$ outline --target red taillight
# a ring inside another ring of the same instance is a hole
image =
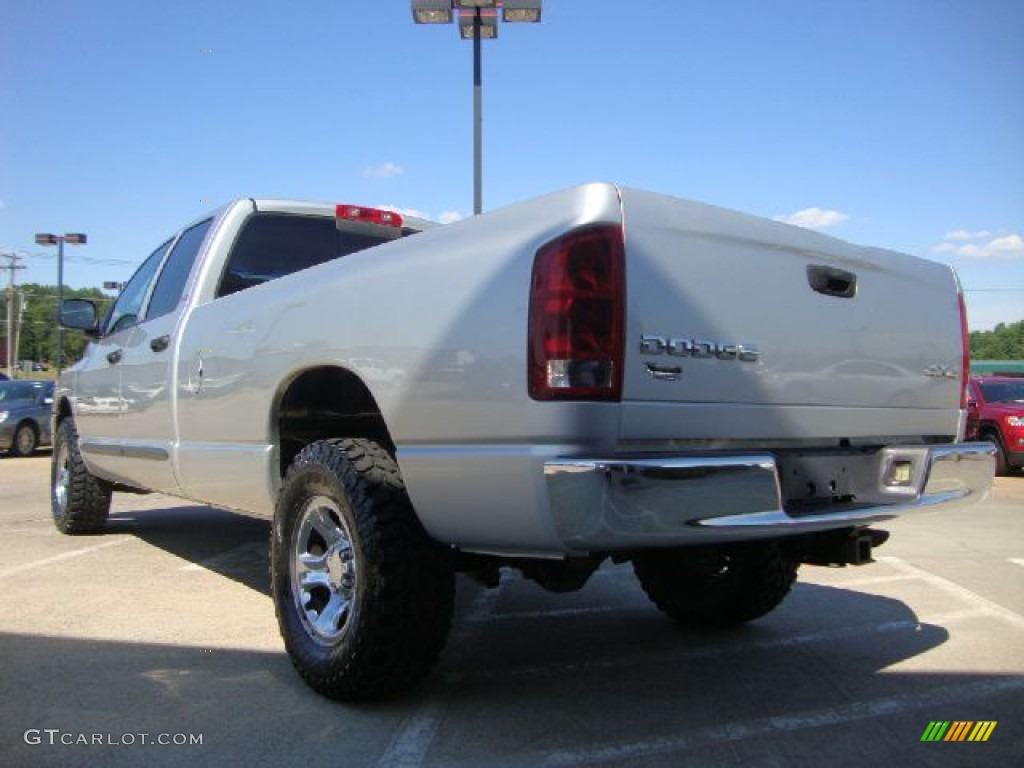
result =
[[[970,344],[969,333],[966,309],[963,293],[961,291],[958,295],[958,301],[960,320],[962,351],[961,382],[961,398],[960,409],[966,409],[968,402],[968,387],[970,367]]]
[[[532,275],[529,314],[529,395],[536,400],[576,399],[617,401],[621,399],[625,301],[625,276],[623,234],[620,225],[591,227],[568,234],[542,247],[536,254]]]
[[[401,215],[395,212],[391,211],[354,205],[336,205],[336,218],[342,220],[353,221],[384,226],[399,227],[403,226],[403,219]]]

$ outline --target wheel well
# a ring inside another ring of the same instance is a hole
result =
[[[999,442],[1001,446],[1002,443],[1002,437],[997,426],[990,423],[983,423],[979,428],[978,434],[982,439],[990,437],[995,437]]]
[[[56,417],[54,421],[55,426],[60,424],[64,420],[72,416],[72,412],[70,404],[67,398],[60,398],[56,411]]]
[[[279,440],[279,470],[282,477],[297,454],[307,445],[318,440],[337,437],[364,438],[374,440],[394,457],[395,447],[376,401],[361,379],[351,372],[338,367],[323,367],[305,371],[289,383],[280,398],[277,410],[277,432]]]

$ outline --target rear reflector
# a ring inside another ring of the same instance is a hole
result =
[[[606,225],[588,228],[568,234],[542,247],[535,256],[531,285],[529,317],[529,395],[536,400],[592,400],[617,401],[621,399],[624,338],[625,277],[623,235],[620,225]]]
[[[396,212],[362,206],[350,205],[336,205],[336,218],[340,220],[352,221],[391,227],[403,227],[403,217]]]
[[[959,308],[962,352],[961,379],[961,397],[960,408],[965,410],[968,406],[968,388],[970,369],[970,343],[968,323],[965,303],[962,291],[958,293],[958,304]]]

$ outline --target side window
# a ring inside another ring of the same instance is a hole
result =
[[[151,254],[128,282],[109,312],[105,325],[105,335],[113,334],[137,324],[143,303],[161,262],[171,243],[167,241]]]
[[[332,218],[270,213],[261,213],[249,218],[234,244],[217,292],[217,297],[222,297],[307,268],[386,242],[384,237],[339,231]]]
[[[168,314],[176,309],[184,291],[185,285],[201,246],[212,223],[211,218],[183,232],[170,254],[155,285],[149,305],[146,311],[146,321]]]

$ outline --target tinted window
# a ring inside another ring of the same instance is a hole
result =
[[[278,214],[256,214],[247,221],[231,252],[216,296],[223,296],[386,242],[386,238],[339,231],[331,218]]]
[[[51,395],[54,388],[53,382],[37,382],[33,381],[23,382],[9,381],[5,380],[0,386],[0,401],[29,400],[40,400],[42,395]]]
[[[43,384],[24,382],[14,382],[8,381],[0,385],[0,401],[11,402],[19,400],[35,400],[44,390]]]
[[[149,305],[146,312],[146,320],[153,319],[169,313],[175,310],[182,296],[187,280],[197,256],[200,247],[212,223],[211,218],[183,232],[168,258],[155,285]]]
[[[105,325],[105,333],[110,334],[123,330],[137,324],[143,303],[159,266],[170,244],[169,240],[150,255],[125,286],[109,313]]]
[[[983,381],[980,385],[985,401],[991,403],[1005,403],[1024,402],[1024,380],[1018,381]]]

